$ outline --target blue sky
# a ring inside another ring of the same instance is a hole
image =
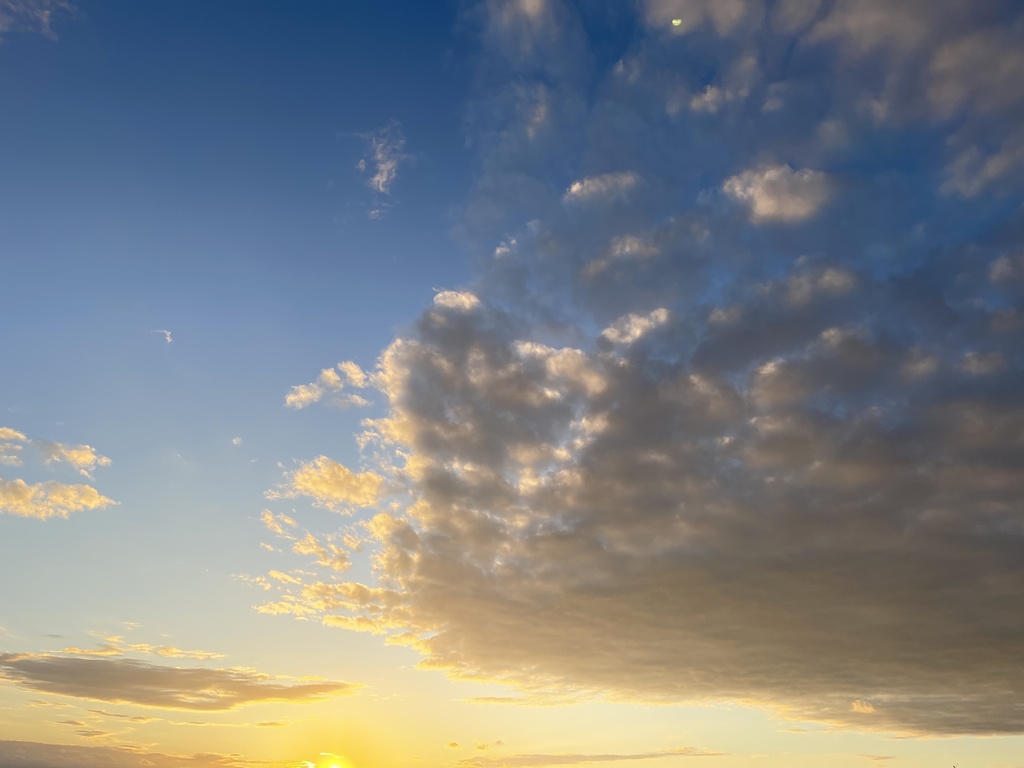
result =
[[[1021,766],[1022,514],[1024,435],[1024,20],[1017,2],[837,0],[487,0],[441,3],[0,0],[0,268],[7,322],[0,334],[0,600],[0,766],[85,765],[500,768],[591,764],[775,766]]]

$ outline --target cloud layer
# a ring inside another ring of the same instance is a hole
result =
[[[554,1],[484,5],[485,69],[516,75],[482,95],[472,113],[483,169],[464,229],[494,253],[473,290],[441,292],[410,332],[385,349],[371,378],[389,407],[362,438],[375,467],[356,473],[321,456],[288,478],[292,495],[308,494],[321,503],[381,504],[384,510],[364,523],[378,577],[375,584],[345,582],[329,571],[278,585],[282,596],[263,610],[320,616],[327,624],[384,632],[424,653],[423,665],[458,677],[505,681],[529,699],[589,696],[652,701],[737,701],[850,728],[933,734],[1024,733],[1023,614],[1015,607],[1024,586],[1024,199],[1022,195],[1024,77],[1016,77],[1024,16],[1014,3],[923,3],[646,0],[634,44],[611,61],[579,56],[584,32],[601,20]],[[999,60],[993,79],[972,63]]]
[[[162,666],[127,658],[91,658],[74,655],[0,653],[0,678],[29,690],[78,698],[169,709],[209,711],[229,710],[245,705],[274,701],[309,702],[354,692],[356,685],[334,682],[293,682],[245,669],[188,668]]]

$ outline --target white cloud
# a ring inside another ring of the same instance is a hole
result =
[[[65,463],[73,467],[82,475],[86,477],[91,477],[91,472],[97,467],[109,466],[112,462],[109,458],[98,454],[92,446],[86,445],[70,445],[52,441],[33,440],[31,444],[43,453],[46,463]]]
[[[366,184],[378,197],[377,205],[369,214],[371,218],[381,218],[390,206],[386,199],[390,197],[401,165],[410,159],[408,155],[403,152],[406,140],[397,121],[392,121],[376,131],[359,135],[367,143],[367,155],[359,161],[356,167],[361,173],[369,174]]]
[[[343,508],[349,505],[367,507],[375,503],[379,498],[384,478],[375,472],[353,472],[346,467],[324,456],[320,456],[315,459],[302,465],[290,475],[283,491],[269,493],[268,498],[293,498],[297,496],[307,496],[313,498],[317,504],[333,509]]]
[[[822,172],[808,169],[794,170],[789,165],[776,165],[747,170],[729,178],[722,186],[725,193],[748,207],[753,222],[776,221],[789,223],[802,221],[815,215],[828,200],[832,192],[832,185],[828,176]]]
[[[277,701],[305,702],[323,700],[329,697],[353,693],[359,687],[348,683],[292,681],[244,669],[231,669],[168,667],[127,658],[87,658],[54,654],[4,653],[0,655],[0,669],[7,681],[29,690],[84,699],[180,710],[216,711],[230,710],[247,705]]]
[[[368,378],[358,365],[350,361],[345,361],[332,368],[323,369],[315,381],[307,384],[293,386],[285,398],[285,406],[299,410],[326,399],[332,405],[343,408],[351,406],[362,407],[368,406],[369,402],[361,396],[351,393],[340,394],[347,384],[361,389],[367,386]]]
[[[641,178],[633,171],[624,171],[583,178],[572,183],[564,194],[563,200],[570,203],[606,202],[613,199],[618,199],[636,187]]]

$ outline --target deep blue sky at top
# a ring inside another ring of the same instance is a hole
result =
[[[467,280],[465,256],[448,237],[454,214],[468,187],[469,155],[464,149],[461,122],[468,85],[466,40],[454,35],[456,4],[351,2],[143,3],[127,2],[81,3],[79,20],[61,18],[56,43],[35,34],[12,34],[0,48],[3,172],[0,177],[6,303],[17,322],[25,364],[67,363],[96,334],[138,337],[154,328],[170,328],[179,340],[217,333],[298,336],[315,345],[316,335],[373,335],[351,353],[372,354],[429,299],[430,284]],[[402,166],[393,193],[395,204],[383,221],[368,220],[371,194],[354,165],[366,150],[358,134],[379,129],[393,119],[400,123],[412,158]]]

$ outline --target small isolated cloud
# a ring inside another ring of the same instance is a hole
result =
[[[243,442],[241,437],[237,437],[232,438],[231,442],[233,446],[240,446]]]
[[[403,152],[406,140],[397,121],[392,121],[380,129],[359,135],[366,143],[366,155],[356,164],[356,169],[367,176],[366,185],[374,192],[375,204],[368,214],[373,219],[382,218],[390,207],[392,188],[397,179],[400,166],[409,160],[409,156]]]
[[[752,222],[776,221],[790,223],[799,222],[814,216],[828,200],[832,191],[831,181],[825,173],[809,169],[793,170],[789,165],[777,165],[748,170],[730,178],[723,184],[723,191],[733,199],[747,206]]]
[[[92,446],[86,445],[70,445],[52,441],[33,440],[31,444],[42,453],[47,464],[56,463],[64,463],[69,465],[86,477],[91,477],[91,472],[98,466],[108,466],[112,463],[109,458],[98,454]]]
[[[171,344],[173,340],[171,331],[164,329],[158,329],[152,331],[152,333],[163,334],[164,337],[167,344]]]
[[[639,184],[640,178],[638,174],[631,171],[604,174],[592,177],[587,177],[573,182],[564,193],[563,200],[568,203],[582,203],[605,202],[621,197],[629,192]]]
[[[27,690],[89,700],[181,710],[221,711],[271,701],[304,702],[319,701],[334,696],[354,693],[358,685],[338,682],[296,682],[246,669],[235,668],[167,667],[126,658],[90,658],[49,654],[0,654],[0,678]]]
[[[102,495],[93,487],[82,484],[65,484],[53,481],[48,481],[30,485],[19,479],[11,480],[0,479],[0,513],[43,520],[54,517],[67,518],[69,514],[77,511],[99,509],[118,503]]]

